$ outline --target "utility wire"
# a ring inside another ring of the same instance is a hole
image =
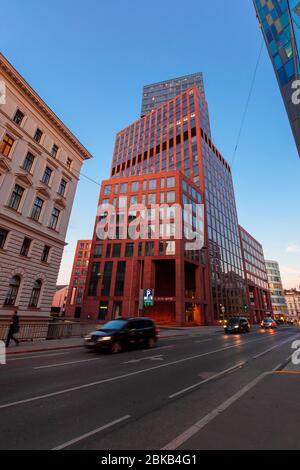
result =
[[[233,167],[238,148],[238,147],[244,126],[248,111],[250,102],[252,95],[256,79],[258,69],[260,62],[261,57],[264,44],[264,40],[262,40],[261,46],[259,52],[258,58],[256,64],[253,77],[251,84],[250,89],[245,108],[243,113],[236,144],[231,163],[231,167]],[[93,183],[100,187],[101,187],[101,184],[90,177],[81,172],[78,172],[78,174]]]
[[[248,96],[244,111],[243,113],[236,144],[231,162],[231,167],[233,167],[241,137],[248,111],[254,87],[256,80],[258,69],[260,62],[261,57],[264,44],[264,40],[262,40],[261,46],[259,52],[252,80]]]

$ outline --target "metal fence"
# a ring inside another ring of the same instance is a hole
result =
[[[83,336],[99,326],[99,324],[95,325],[94,323],[60,322],[53,322],[51,321],[47,323],[20,323],[20,329],[16,336],[20,341],[25,341],[50,340],[66,338],[79,337]],[[0,323],[0,340],[5,340],[7,336],[9,327],[9,323]]]

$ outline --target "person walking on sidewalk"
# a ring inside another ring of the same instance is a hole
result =
[[[8,334],[6,342],[6,348],[8,348],[10,343],[10,340],[13,339],[18,347],[19,343],[19,341],[14,335],[19,332],[19,317],[16,309],[13,314],[9,328]]]

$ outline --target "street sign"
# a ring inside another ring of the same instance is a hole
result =
[[[152,307],[154,304],[154,289],[148,288],[150,289],[144,289],[143,299],[144,307]]]

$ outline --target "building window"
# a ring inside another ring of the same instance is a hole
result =
[[[28,256],[30,248],[32,241],[32,240],[28,238],[24,238],[22,246],[20,251],[20,255],[26,257]]]
[[[14,143],[15,142],[14,139],[7,134],[6,134],[3,139],[3,140],[0,145],[0,153],[6,157],[8,157],[10,153]]]
[[[153,180],[149,180],[149,190],[155,190],[157,186],[157,183],[155,179],[151,179]]]
[[[103,250],[103,245],[96,244],[94,250],[94,258],[100,258],[102,256]]]
[[[60,183],[60,184],[59,188],[58,193],[60,196],[64,196],[66,191],[67,184],[66,180],[62,179]]]
[[[175,186],[175,177],[168,177],[167,180],[167,188],[174,188]]]
[[[113,185],[108,185],[104,187],[104,196],[109,196],[111,194],[112,186]]]
[[[96,296],[97,294],[98,284],[100,276],[100,263],[98,262],[96,262],[92,264],[91,276],[89,286],[88,292],[88,296]]]
[[[133,257],[134,253],[134,244],[132,243],[128,243],[126,244],[125,253],[125,257]]]
[[[45,245],[43,249],[42,258],[41,256],[41,261],[45,263],[48,262],[50,251],[50,247],[46,245]]]
[[[169,191],[171,192],[167,192],[167,203],[174,203],[175,201],[175,192],[173,191]]]
[[[42,180],[43,183],[47,185],[49,185],[51,178],[52,173],[53,171],[48,167],[46,167]]]
[[[83,289],[84,288],[79,287],[77,291],[76,304],[79,305],[82,303]]]
[[[72,160],[69,158],[67,158],[66,165],[69,170],[71,169],[72,165]]]
[[[153,194],[148,194],[148,204],[156,204],[156,193],[151,193]]]
[[[22,279],[18,276],[14,276],[11,280],[9,286],[9,287],[5,300],[5,305],[14,306],[16,303],[17,298],[20,286],[21,280]]]
[[[60,214],[60,212],[57,208],[53,208],[50,220],[49,228],[56,230],[57,227]]]
[[[17,125],[21,125],[21,124],[23,120],[25,115],[19,110],[17,110],[13,119],[13,120]]]
[[[146,242],[146,246],[145,253],[146,256],[154,256],[154,242]]]
[[[116,257],[114,258],[120,257],[121,253],[121,244],[113,244],[112,257]]]
[[[128,184],[126,183],[122,183],[120,186],[120,192],[121,194],[125,194],[126,193],[128,188]]]
[[[1,229],[0,227],[0,249],[3,249],[4,248],[8,233],[8,231],[4,229]]]
[[[138,257],[142,257],[143,255],[143,243],[140,242],[138,246]]]
[[[35,158],[34,155],[29,152],[28,152],[23,163],[23,165],[22,167],[25,171],[30,172],[32,168],[33,164]]]
[[[167,241],[166,244],[166,255],[175,255],[176,253],[176,245],[175,241]]]
[[[124,286],[126,267],[126,262],[124,261],[119,261],[117,267],[116,279],[115,288],[115,296],[122,296],[124,292]]]
[[[42,281],[40,280],[36,280],[38,281],[35,281],[31,294],[31,295],[29,303],[29,307],[36,308],[38,307],[38,304],[40,296],[42,285]]]
[[[15,186],[9,202],[8,205],[8,207],[17,211],[20,205],[21,200],[24,192],[24,188],[23,188],[17,184]]]
[[[41,198],[37,197],[36,196],[35,202],[33,206],[32,212],[31,214],[31,218],[36,221],[39,221],[40,216],[42,211],[42,209],[44,202]]]
[[[131,185],[131,192],[138,192],[139,190],[139,182],[133,182]]]
[[[130,199],[130,206],[134,206],[138,204],[138,196],[131,196]]]
[[[38,143],[40,143],[41,139],[43,135],[43,133],[38,127],[34,135],[34,140]]]
[[[56,158],[58,153],[59,148],[58,146],[54,144],[52,147],[51,152],[52,157]]]
[[[111,262],[106,262],[104,267],[104,271],[102,285],[101,295],[104,296],[109,296],[110,292],[111,281],[112,277],[112,273],[113,263]]]

